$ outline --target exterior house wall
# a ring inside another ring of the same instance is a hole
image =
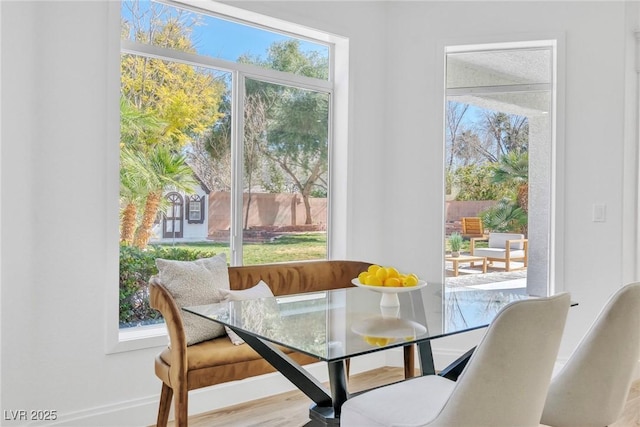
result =
[[[161,218],[153,227],[153,235],[151,242],[191,241],[202,241],[206,240],[208,231],[209,197],[207,192],[200,186],[196,186],[193,192],[187,194],[183,192],[179,193],[182,198],[183,206],[183,214],[179,227],[174,228],[177,230],[182,229],[182,237],[165,236],[162,229],[166,227]],[[192,194],[205,199],[201,205],[203,209],[203,220],[200,222],[190,222],[189,219],[188,201]],[[167,229],[172,231],[172,228]]]

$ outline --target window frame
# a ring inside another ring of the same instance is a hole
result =
[[[564,173],[565,153],[564,149],[565,133],[564,129],[566,78],[566,35],[561,32],[543,32],[539,33],[472,37],[439,40],[438,45],[440,70],[437,78],[442,82],[446,82],[446,54],[465,51],[482,50],[477,47],[489,48],[495,50],[516,48],[520,49],[545,47],[552,49],[551,103],[552,109],[550,116],[551,122],[549,180],[549,232],[547,257],[549,261],[547,282],[544,286],[546,295],[563,291],[564,266],[559,257],[564,251],[564,229],[557,225],[563,223],[565,216],[565,177]],[[442,83],[439,99],[444,101],[441,105],[443,129],[447,95],[446,83]],[[445,136],[443,131],[442,138],[443,148],[445,143]],[[444,254],[440,264],[444,266]],[[442,279],[444,282],[444,267]],[[444,226],[442,235],[444,240]]]
[[[118,170],[119,160],[119,122],[120,58],[122,54],[128,53],[183,63],[195,66],[205,66],[232,73],[232,98],[238,100],[232,119],[232,138],[242,135],[243,99],[245,78],[253,78],[279,84],[328,93],[330,98],[328,131],[329,167],[329,186],[327,246],[327,259],[346,256],[347,195],[344,187],[332,184],[347,180],[349,71],[348,67],[349,39],[231,6],[213,2],[205,4],[189,0],[173,1],[159,0],[159,2],[172,6],[191,9],[196,12],[209,14],[241,23],[329,45],[329,77],[326,81],[228,61],[222,59],[166,49],[120,39],[120,2],[110,2],[109,7],[109,27],[112,33],[108,48],[111,66],[109,87],[114,88],[108,95],[110,114],[108,118],[110,125],[109,140],[115,142],[109,147],[110,154],[107,159],[109,170]],[[165,345],[167,332],[163,324],[123,329],[119,328],[118,317],[119,305],[118,288],[112,285],[118,282],[119,244],[116,237],[110,252],[116,255],[110,262],[115,279],[107,280],[107,332],[106,353],[115,353]],[[242,206],[242,186],[235,186],[240,188],[233,191],[232,216],[237,215],[241,218]],[[110,179],[108,193],[118,198],[119,175],[116,171]],[[232,254],[231,265],[239,265],[242,257],[241,245],[231,244]],[[235,152],[234,163],[242,162],[242,143],[232,142]],[[119,229],[117,210],[111,220],[111,229]],[[232,230],[232,237],[237,236],[241,239],[242,234]]]
[[[187,223],[192,224],[200,224],[204,223],[204,219],[205,207],[204,205],[205,197],[194,194],[187,197],[187,207],[186,211],[187,215]],[[197,213],[198,211],[198,217],[193,219],[191,217],[192,210],[191,209],[192,206],[198,206]]]

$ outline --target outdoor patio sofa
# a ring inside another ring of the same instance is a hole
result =
[[[182,311],[169,289],[155,276],[150,282],[150,302],[152,307],[161,312],[165,320],[171,344],[155,358],[155,373],[163,381],[157,421],[157,426],[166,426],[173,396],[174,400],[176,427],[186,426],[188,421],[188,391],[200,388],[273,372],[274,368],[246,344],[234,345],[229,336],[225,335],[192,345],[187,345]],[[322,260],[267,264],[250,266],[228,267],[229,289],[234,290],[247,290],[264,280],[275,296],[352,287],[351,280],[372,264],[366,262],[335,260]],[[281,348],[288,355],[302,365],[317,362],[313,357]],[[413,351],[408,351],[409,347],[405,351],[405,364],[413,367]]]
[[[518,270],[527,268],[528,258],[528,241],[523,234],[511,233],[502,233],[490,232],[487,237],[470,238],[470,254],[473,256],[485,257],[491,266],[495,267],[494,262],[502,262],[506,271]],[[477,241],[488,241],[488,247],[482,248],[476,246]],[[514,268],[511,262],[521,262],[523,265]]]

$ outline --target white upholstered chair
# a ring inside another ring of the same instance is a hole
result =
[[[563,293],[550,297],[514,302],[502,309],[493,321],[464,370],[456,382],[434,375],[411,379],[362,393],[346,401],[341,410],[341,425],[345,427],[360,426],[456,426],[490,427],[538,426],[559,347],[570,302],[569,294]]]
[[[507,271],[511,271],[515,269],[523,269],[527,268],[528,262],[528,241],[523,234],[511,233],[503,233],[491,232],[488,236],[470,239],[470,254],[473,256],[485,257],[492,266],[494,261],[505,263],[503,268]],[[488,247],[484,248],[477,247],[475,242],[488,240]],[[524,265],[515,268],[512,266],[512,262],[519,262]]]
[[[640,282],[626,285],[616,292],[610,299],[565,365],[552,380],[542,416],[541,423],[556,427],[587,427],[591,426],[604,427],[614,422],[620,417],[627,399],[635,366],[640,356]]]

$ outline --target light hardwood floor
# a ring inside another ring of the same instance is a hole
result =
[[[245,427],[255,426],[266,427],[297,427],[302,426],[308,422],[308,411],[311,401],[299,391],[293,391],[257,400],[190,417],[189,422],[190,427],[232,426]],[[401,380],[403,376],[403,368],[387,367],[382,368],[352,376],[349,382],[349,391],[354,392]],[[640,427],[640,381],[636,381],[633,385],[622,417],[610,427]]]

